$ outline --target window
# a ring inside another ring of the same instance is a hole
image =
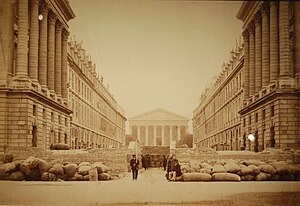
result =
[[[271,115],[273,118],[274,114],[274,106],[275,105],[271,106]]]
[[[258,113],[255,113],[255,122],[258,122]]]
[[[265,120],[265,108],[262,112],[262,119]]]
[[[65,126],[67,126],[67,118],[65,118]]]
[[[249,125],[251,125],[251,114],[249,117]]]
[[[37,116],[37,110],[36,105],[33,105],[33,115],[36,116]]]
[[[58,123],[61,124],[61,117],[62,116],[58,115]]]
[[[51,122],[54,122],[54,114],[55,113],[51,112]]]
[[[47,114],[46,109],[43,109],[43,119],[47,119]]]
[[[244,117],[243,122],[244,127],[246,127],[246,117],[245,119]]]

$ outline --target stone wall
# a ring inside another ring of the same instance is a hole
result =
[[[46,150],[39,148],[9,148],[5,155],[13,155],[13,160],[23,160],[31,156],[37,157],[49,162],[54,161],[59,161],[65,163],[70,162],[80,164],[78,163],[85,162],[93,163],[96,162],[101,162],[111,168],[111,173],[122,173],[128,171],[128,162],[127,157],[133,153],[133,151],[129,149],[115,148],[105,148],[86,150]],[[4,161],[4,154],[0,159],[0,160]]]

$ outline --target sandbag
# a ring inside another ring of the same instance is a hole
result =
[[[27,175],[26,176],[26,180],[33,181],[40,181],[41,179],[41,175],[38,169],[31,169],[29,174]]]
[[[106,173],[110,170],[108,166],[105,165],[100,162],[96,162],[92,164],[92,168],[97,168],[98,172],[98,174],[102,173]]]
[[[292,169],[292,173],[295,175],[300,174],[300,166],[298,165],[290,165],[291,169]]]
[[[243,176],[248,174],[252,174],[253,173],[253,169],[249,168],[248,166],[242,165],[240,166],[241,170],[236,173],[240,176]]]
[[[19,166],[15,163],[17,162],[10,162],[12,163],[7,163],[0,166],[0,171],[6,173],[13,172],[17,171],[18,167]]]
[[[191,170],[190,166],[186,164],[182,164],[181,167],[181,169],[182,173],[186,173],[191,172]]]
[[[246,160],[241,163],[247,166],[252,165],[253,165],[257,166],[266,164],[266,163],[260,160]]]
[[[292,174],[293,172],[293,167],[290,165],[286,163],[282,163],[280,164],[275,164],[273,165],[277,173],[281,175],[288,174]]]
[[[257,174],[255,178],[256,180],[257,181],[267,181],[271,176],[272,175],[262,172],[261,171],[258,175]]]
[[[78,168],[78,173],[82,175],[86,175],[90,172],[88,171],[93,167],[89,166],[85,165],[87,166],[82,166]]]
[[[0,180],[9,180],[9,178],[10,174],[8,173],[2,172],[4,171],[0,171]]]
[[[19,170],[25,174],[25,175],[29,175],[31,172],[31,168],[30,170],[29,163],[28,162],[24,162],[19,166]]]
[[[56,175],[64,175],[64,172],[63,165],[59,163],[56,164],[55,164],[49,169],[49,173],[52,173]]]
[[[249,165],[248,168],[252,170],[252,173],[256,175],[260,173],[260,168],[259,170],[258,166],[254,165]]]
[[[111,179],[111,175],[107,173],[101,173],[99,174],[98,175],[98,180],[110,180]]]
[[[90,177],[89,178],[89,174],[83,176],[83,181],[89,181]]]
[[[254,181],[255,180],[255,176],[254,176],[250,174],[246,174],[246,175],[241,176],[241,181]]]
[[[204,173],[185,173],[183,174],[182,175],[182,181],[187,181],[185,182],[190,181],[211,181],[211,177],[212,178],[210,174]]]
[[[21,181],[25,180],[25,176],[21,171],[17,171],[12,173],[9,175],[9,180],[17,181]]]
[[[293,174],[281,174],[280,176],[280,180],[283,181],[293,181],[295,178]]]
[[[89,177],[89,181],[98,181],[98,171],[96,167],[94,168],[93,168],[89,170],[89,175],[88,173]]]
[[[50,167],[51,168],[49,163],[44,160],[40,159],[39,158],[38,167],[40,174],[42,174],[49,171]]]
[[[231,162],[227,163],[224,165],[224,167],[226,171],[227,172],[232,173],[236,173],[241,170],[241,167],[235,163]]]
[[[213,168],[210,164],[209,164],[205,162],[201,164],[201,168],[208,169],[206,170],[211,170],[212,172]]]
[[[68,180],[71,181],[82,181],[83,180],[83,176],[81,174],[77,173],[74,173],[76,174],[72,177],[69,177]]]
[[[214,173],[212,176],[212,181],[239,181],[237,182],[241,181],[241,179],[239,175],[231,173]]]
[[[212,174],[212,170],[206,168],[202,168],[197,171],[200,173]]]
[[[70,150],[70,146],[68,144],[62,143],[55,143],[51,145],[50,148],[52,150]]]
[[[64,166],[63,165],[64,173],[69,177],[73,177],[75,174],[77,169],[77,165],[75,164],[69,163],[71,164],[68,164]]]
[[[56,175],[52,173],[49,172],[48,174],[49,178],[49,181],[56,181],[57,179]]]
[[[39,159],[35,157],[32,156],[28,158],[25,160],[26,161],[24,162],[29,164],[29,168],[35,170],[33,169],[37,169],[39,164]]]
[[[275,168],[268,164],[264,164],[266,165],[259,165],[258,167],[260,170],[262,172],[273,175],[273,174],[277,173],[276,172]]]
[[[195,170],[201,169],[200,168],[201,162],[200,162],[196,160],[190,160],[190,167]]]
[[[294,174],[294,180],[296,181],[300,181],[300,174],[296,174],[295,176]]]
[[[212,172],[215,173],[226,173],[226,171],[224,167],[225,166],[223,166],[219,164],[215,164],[213,167],[213,168]]]
[[[46,172],[42,174],[41,177],[41,181],[50,181],[49,176],[49,174],[50,173]]]
[[[78,168],[82,166],[90,166],[92,165],[88,162],[81,162],[78,166]]]

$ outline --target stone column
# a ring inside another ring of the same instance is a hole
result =
[[[62,83],[62,67],[61,69],[62,63],[62,30],[63,28],[61,23],[59,22],[56,23],[55,38],[55,73],[54,77],[55,87],[55,91],[59,97],[61,95],[62,87],[61,89]]]
[[[265,87],[269,84],[270,80],[270,41],[269,22],[269,10],[267,2],[266,1],[263,5],[261,10],[262,14],[262,87]]]
[[[137,126],[137,139],[140,140],[140,126]]]
[[[270,82],[272,83],[276,82],[278,75],[279,68],[278,59],[278,47],[279,43],[278,38],[279,33],[278,30],[278,21],[277,2],[273,1],[271,2],[270,3]]]
[[[156,125],[152,126],[154,127],[154,146],[157,146],[157,141],[156,140],[157,136],[156,131]]]
[[[162,125],[162,146],[165,146],[164,137],[164,125]]]
[[[54,87],[55,78],[54,80],[55,62],[55,26],[56,18],[54,13],[50,12],[48,18],[48,24],[49,22],[48,29],[48,66],[47,75],[48,79],[47,80],[48,89],[53,93],[55,88]]]
[[[262,46],[261,22],[261,16],[260,12],[258,12],[255,17],[255,93],[257,93],[261,90],[262,84]]]
[[[61,84],[62,90],[62,97],[66,100],[68,98],[67,91],[67,77],[68,71],[67,64],[68,66],[67,53],[67,42],[69,34],[70,33],[66,30],[63,30],[62,37],[62,86]]]
[[[145,146],[148,146],[148,125],[146,125],[145,128]]]
[[[177,126],[177,133],[178,133],[177,137],[177,141],[179,141],[181,138],[180,126]]]
[[[294,31],[295,36],[294,39],[295,43],[294,44],[294,53],[295,51],[294,58],[294,65],[295,73],[298,79],[299,86],[300,88],[300,2],[298,1],[296,1],[292,4],[294,4],[294,20],[295,18]]]
[[[290,61],[290,56],[289,37],[289,2],[287,1],[280,1],[279,12],[279,39],[280,47],[279,45],[280,51],[280,69],[279,74],[281,77],[284,76],[291,76]]]
[[[31,6],[30,23],[30,27],[29,46],[29,77],[30,77],[32,81],[37,82],[38,80],[38,52],[39,32],[39,24],[38,20],[39,10],[39,0],[31,0]]]
[[[254,95],[255,91],[255,42],[254,33],[255,31],[254,24],[252,21],[249,26],[249,31],[250,35],[249,40],[249,94],[250,96]]]
[[[23,77],[27,78],[28,76],[27,70],[28,68],[28,0],[19,0],[18,24],[18,30],[17,49],[16,70],[16,76],[19,77]]]
[[[170,126],[170,145],[173,140],[173,136],[172,138],[173,135],[172,126]]]
[[[47,83],[47,63],[48,65],[47,55],[48,33],[48,7],[46,3],[42,3],[41,7],[40,8],[40,13],[43,17],[43,18],[40,22],[39,41],[39,69],[38,73],[39,83],[44,87],[46,87]]]
[[[243,68],[244,73],[243,78],[244,86],[243,90],[244,96],[244,100],[248,99],[249,97],[249,33],[247,28],[243,33],[244,45],[244,70]]]

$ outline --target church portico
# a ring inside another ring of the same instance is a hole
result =
[[[188,123],[189,119],[184,117],[179,116],[161,109],[157,109],[148,113],[137,116],[133,118],[129,119],[129,126],[130,132],[132,136],[138,139],[140,143],[144,146],[170,146],[172,142],[176,142],[180,140],[187,132],[188,128]]]

